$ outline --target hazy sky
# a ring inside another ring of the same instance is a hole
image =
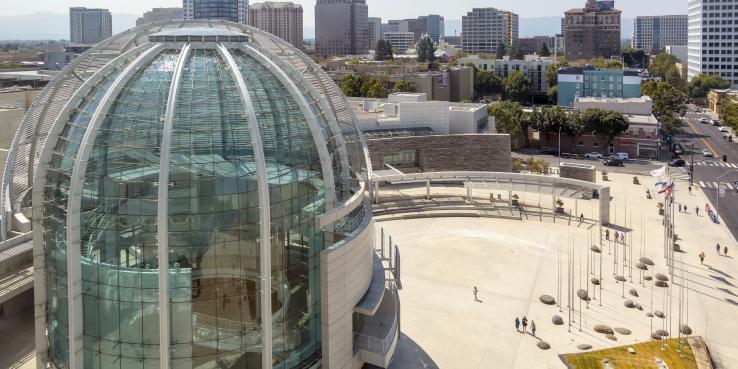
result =
[[[473,7],[495,7],[501,9],[514,11],[524,18],[562,15],[566,9],[583,6],[587,0],[416,0],[367,0],[370,16],[395,19],[415,17],[425,14],[440,14],[449,19],[458,19]],[[43,11],[58,13],[66,13],[69,6],[103,7],[108,8],[113,12],[140,14],[153,7],[182,6],[182,0],[33,0],[29,1],[3,0],[1,15],[11,15],[26,14]],[[688,0],[616,0],[616,7],[624,11],[624,17],[630,18],[640,15],[686,14]],[[314,9],[315,0],[292,0],[293,2],[302,4],[304,8],[304,24],[311,27],[314,23]]]

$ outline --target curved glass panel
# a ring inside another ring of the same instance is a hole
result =
[[[45,180],[45,199],[43,211],[43,224],[45,232],[46,250],[47,295],[49,299],[47,306],[47,314],[50,356],[59,368],[67,368],[69,359],[67,285],[67,272],[66,249],[67,237],[66,226],[67,210],[70,180],[82,139],[93,114],[108,89],[125,67],[123,65],[113,69],[88,93],[71,113],[55,142]]]
[[[256,169],[250,131],[240,93],[232,73],[215,50],[192,49],[183,71],[173,124],[169,187],[169,231],[170,267],[175,276],[170,284],[173,357],[173,368],[213,368],[214,362],[229,368],[261,368],[261,339],[259,237],[259,206]]]
[[[299,106],[286,88],[270,70],[240,50],[234,50],[235,58],[251,96],[258,122],[266,160],[271,213],[272,293],[273,321],[273,357],[276,365],[283,364],[285,368],[295,367],[318,353],[320,346],[319,254],[330,237],[317,227],[317,216],[325,211],[324,186],[319,156],[307,122]]]
[[[81,211],[81,235],[84,354],[85,368],[141,369],[159,367],[159,326],[157,228],[157,204],[159,157],[164,113],[178,51],[164,51],[136,73],[122,89],[111,106],[98,132],[85,174]]]

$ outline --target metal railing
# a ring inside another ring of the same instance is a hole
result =
[[[393,320],[391,325],[384,337],[374,337],[358,332],[354,332],[354,351],[365,350],[383,355],[387,354],[393,343],[398,329],[399,317],[397,313],[399,309],[397,290],[394,284],[390,283],[387,289],[388,294],[384,296],[392,298],[396,314],[393,315]]]

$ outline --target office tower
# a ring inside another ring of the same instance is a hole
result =
[[[688,19],[687,15],[669,15],[665,16],[640,16],[635,18],[634,23],[634,36],[632,42],[633,48],[640,49],[652,54],[656,54],[664,50],[667,45],[687,45],[688,39]]]
[[[183,8],[171,7],[173,8],[154,8],[150,11],[145,12],[142,18],[139,18],[142,23],[136,25],[146,24],[148,23],[184,19],[184,12]]]
[[[256,3],[251,5],[249,11],[249,25],[260,29],[275,35],[281,38],[301,50],[303,46],[303,9],[301,5],[290,2],[274,2],[268,1],[261,3]]]
[[[416,42],[414,34],[411,32],[386,32],[383,36],[384,40],[390,43],[393,49],[397,49],[398,52],[403,53],[409,49],[415,47]]]
[[[8,156],[13,183],[4,180],[3,191],[25,207],[6,207],[14,219],[30,207],[35,217],[23,242],[32,242],[37,367],[74,369],[215,368],[285,369],[362,367],[365,363],[386,367],[391,360],[399,339],[399,297],[374,255],[376,233],[368,193],[371,172],[367,148],[350,105],[327,74],[306,55],[260,29],[232,23],[175,21],[151,27],[137,27],[101,42],[59,74],[33,104],[43,104],[45,115],[29,109]]]
[[[619,56],[621,52],[620,36],[621,30],[621,11],[614,8],[614,1],[604,1],[588,0],[584,8],[571,9],[565,12],[565,25],[564,34],[566,47],[565,52],[567,60],[587,60],[597,58],[609,58],[613,56]]]
[[[112,18],[109,9],[90,9],[82,7],[70,7],[70,42],[80,44],[95,44],[112,36]]]
[[[199,19],[210,20],[222,20],[236,22],[243,24],[247,24],[249,19],[248,15],[249,5],[249,0],[183,0],[184,16],[187,20]]]
[[[438,43],[441,38],[445,36],[445,21],[443,16],[437,15],[429,15],[421,18],[425,18],[426,22],[426,32],[431,39],[432,39],[434,43]]]
[[[475,53],[483,52],[493,54],[497,51],[498,45],[502,44],[507,49],[518,46],[518,15],[511,12],[499,10],[494,8],[475,8],[462,17],[462,47],[464,51]]]
[[[382,23],[381,18],[375,17],[369,17],[368,20],[369,47],[371,49],[375,48],[379,40],[383,38],[382,27]]]
[[[736,49],[735,36],[738,31],[738,0],[724,0],[720,2],[713,0],[688,0],[688,76],[689,80],[702,73],[719,75],[724,79],[729,80],[734,86],[738,85],[738,53]]]
[[[365,0],[318,0],[315,9],[316,39],[316,53],[323,56],[338,55],[355,55],[366,54],[369,48],[368,7]]]

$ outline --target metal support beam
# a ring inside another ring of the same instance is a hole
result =
[[[81,270],[81,234],[80,225],[82,192],[88,161],[92,151],[96,137],[109,109],[115,99],[140,65],[156,56],[161,49],[161,45],[145,51],[118,76],[104,96],[92,116],[81,142],[80,150],[76,159],[70,182],[67,218],[67,261],[68,305],[69,369],[83,369],[83,318]]]
[[[171,368],[171,333],[169,284],[168,211],[168,198],[170,165],[169,165],[171,150],[174,114],[181,78],[190,48],[191,44],[187,43],[181,49],[173,75],[168,97],[163,128],[160,155],[157,223],[158,221],[158,238],[159,274],[158,278],[160,314],[159,321],[160,369]]]
[[[271,273],[271,227],[269,189],[264,151],[259,126],[254,107],[243,77],[233,57],[225,47],[219,45],[218,50],[231,69],[240,91],[241,99],[247,113],[257,171],[257,184],[259,196],[260,231],[260,264],[261,286],[262,360],[262,368],[272,368],[272,346]]]

